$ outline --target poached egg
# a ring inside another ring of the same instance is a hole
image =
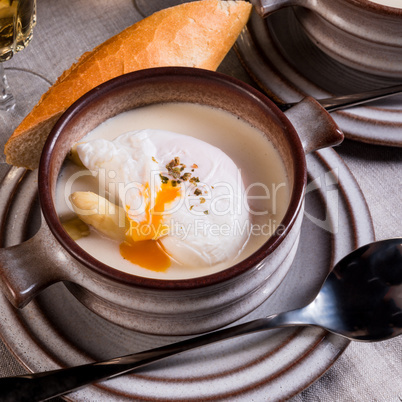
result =
[[[193,137],[166,131],[146,129],[123,134],[111,141],[104,139],[98,139],[79,144],[77,150],[81,162],[98,179],[100,191],[112,202],[122,207],[129,222],[129,229],[126,234],[126,240],[120,244],[120,252],[123,257],[144,268],[162,271],[167,269],[173,260],[185,267],[204,267],[235,259],[248,241],[250,218],[241,173],[231,158],[218,148]]]

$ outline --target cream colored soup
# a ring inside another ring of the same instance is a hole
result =
[[[138,266],[127,261],[120,255],[118,243],[102,236],[94,230],[90,230],[90,235],[77,240],[78,244],[97,259],[117,269],[128,273],[146,277],[162,279],[183,279],[207,275],[226,268],[242,260],[258,249],[270,236],[280,223],[286,211],[289,200],[289,190],[285,170],[278,152],[262,133],[229,113],[209,107],[191,104],[173,104],[153,105],[123,113],[106,121],[89,133],[82,141],[87,141],[98,138],[105,138],[111,140],[127,132],[148,129],[169,131],[194,137],[221,149],[232,159],[240,170],[246,192],[245,197],[250,213],[250,226],[246,228],[238,226],[237,230],[248,230],[248,240],[234,260],[222,262],[214,266],[191,268],[173,262],[165,272],[158,272]],[[92,191],[99,194],[98,182],[89,174],[67,159],[60,175],[57,190],[57,210],[61,220],[65,221],[74,215],[68,200],[69,195],[75,191]],[[197,150],[194,150],[194,159],[197,155]]]
[[[383,5],[396,8],[402,8],[402,0],[369,0],[372,2]]]

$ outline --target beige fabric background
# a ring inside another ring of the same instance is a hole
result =
[[[38,78],[20,83],[17,89],[19,103],[24,107],[31,107],[46,89],[47,81],[51,83],[83,53],[141,18],[133,0],[38,0],[38,22],[32,44],[6,65],[11,81],[18,78],[23,70],[33,71],[45,79]],[[374,344],[360,343],[352,343],[345,352],[326,374],[301,394],[292,399],[296,401],[383,401],[402,402],[402,337],[392,340]],[[351,169],[365,196],[372,215],[377,239],[401,236],[402,202],[402,149],[374,146],[346,141],[336,149]],[[7,376],[24,372],[0,340],[0,376]],[[252,83],[232,50],[221,66],[220,71]],[[11,130],[0,117],[0,147]],[[159,0],[160,5],[167,4],[163,0]],[[147,0],[155,4],[158,0]]]

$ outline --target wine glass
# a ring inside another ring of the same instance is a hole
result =
[[[134,0],[134,3],[137,9],[143,17],[147,17],[157,11],[167,8],[194,0]]]
[[[36,0],[0,0],[0,111],[8,111],[15,107],[15,100],[8,84],[3,65],[4,62],[12,58],[15,53],[25,48],[32,39],[33,29],[36,23]]]

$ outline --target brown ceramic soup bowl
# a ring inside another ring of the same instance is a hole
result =
[[[305,153],[342,142],[343,136],[329,115],[316,101],[308,97],[284,114],[262,93],[242,82],[222,74],[191,68],[168,67],[139,71],[118,77],[92,90],[71,106],[54,127],[43,150],[38,175],[40,204],[43,216],[41,229],[33,238],[17,246],[0,250],[0,269],[2,290],[16,307],[21,308],[52,283],[63,281],[72,294],[93,312],[110,321],[127,328],[152,334],[186,335],[209,331],[226,325],[244,316],[262,303],[275,291],[290,269],[297,248],[303,216],[306,170]],[[133,275],[108,266],[83,250],[65,231],[59,219],[55,206],[56,185],[63,163],[73,144],[82,139],[86,134],[106,120],[125,111],[155,104],[172,102],[194,103],[225,110],[250,124],[267,136],[279,154],[285,168],[289,189],[289,202],[280,227],[261,247],[241,261],[221,271],[198,277],[174,280],[167,280]]]
[[[314,44],[331,57],[348,66],[358,70],[380,76],[402,79],[402,4],[388,0],[378,0],[378,3],[368,0],[323,0],[319,1],[311,0],[252,0],[259,14],[265,17],[274,12],[284,7],[292,6],[296,16],[302,27]]]

